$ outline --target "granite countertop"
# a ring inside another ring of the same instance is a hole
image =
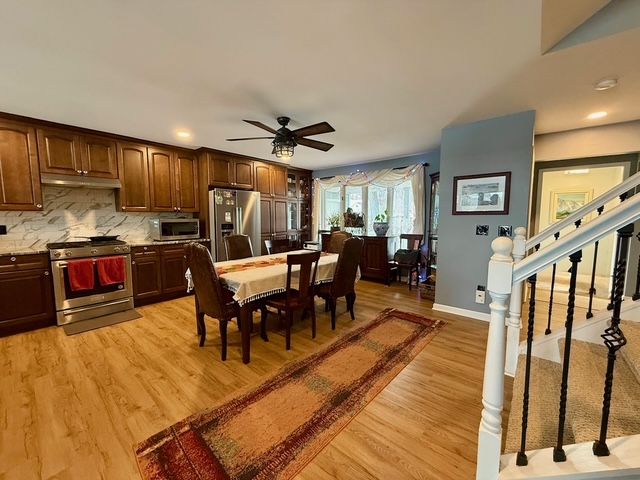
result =
[[[211,240],[208,238],[200,238],[198,239],[191,239],[177,240],[163,241],[145,240],[141,240],[137,241],[135,240],[127,241],[127,244],[134,247],[139,246],[167,245],[178,244],[182,244],[192,242],[207,242]]]
[[[45,247],[19,246],[0,246],[0,256],[14,256],[18,255],[41,254],[48,254],[49,250]]]

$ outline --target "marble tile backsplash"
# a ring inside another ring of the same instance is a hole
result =
[[[159,217],[178,218],[189,217],[189,215],[169,213],[124,213],[116,211],[115,190],[83,188],[56,187],[43,185],[44,208],[41,212],[0,211],[0,224],[7,226],[7,235],[0,235],[0,248],[44,247],[47,243],[71,240],[83,240],[74,237],[100,235],[119,235],[121,239],[133,242],[149,240],[149,219]]]

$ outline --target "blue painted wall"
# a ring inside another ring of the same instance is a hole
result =
[[[491,254],[490,243],[497,235],[498,225],[527,226],[532,170],[535,111],[527,111],[515,114],[464,125],[450,127],[443,130],[440,160],[440,217],[436,303],[453,307],[488,313],[489,295],[485,305],[475,303],[475,291],[477,284],[486,286],[488,261]],[[498,172],[511,171],[511,195],[508,215],[470,215],[456,216],[452,215],[453,180],[455,176]],[[490,225],[490,236],[475,236],[475,227],[478,223]]]

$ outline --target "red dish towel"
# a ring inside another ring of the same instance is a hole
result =
[[[72,291],[76,291],[89,290],[94,288],[95,281],[93,261],[89,259],[87,260],[79,260],[69,261],[67,266],[70,286]]]
[[[106,286],[115,284],[124,283],[126,278],[125,261],[125,257],[107,257],[105,258],[99,258],[96,260],[98,269],[98,275],[101,286]]]

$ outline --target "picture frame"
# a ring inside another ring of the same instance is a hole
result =
[[[497,172],[496,173],[469,175],[454,177],[452,215],[505,215],[509,213],[510,189],[511,172]]]
[[[555,223],[567,217],[574,211],[592,201],[593,197],[593,189],[570,189],[568,190],[556,190],[551,192],[551,198],[550,223]]]

